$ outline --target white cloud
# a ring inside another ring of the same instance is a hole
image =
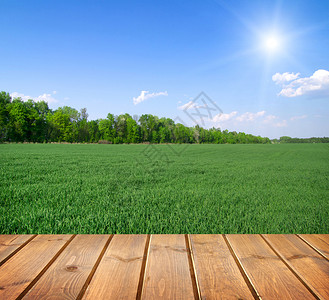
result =
[[[300,116],[294,116],[289,119],[292,121],[293,121],[307,118],[307,115],[302,115]]]
[[[288,80],[284,81],[280,80],[281,77],[285,77],[284,74],[289,74],[286,76],[294,74],[292,75],[296,76],[300,74],[286,73],[281,74],[277,73],[271,77],[273,81],[282,86],[282,90],[280,91],[279,95],[286,97],[294,97],[301,96],[307,94],[311,94],[315,95],[320,92],[321,93],[329,93],[329,71],[320,69],[320,70],[315,71],[313,75],[309,77],[294,79],[289,83],[284,83]]]
[[[201,109],[207,109],[209,108],[208,104],[200,105],[196,102],[192,101],[190,101],[178,107],[179,110],[184,110]],[[182,101],[178,102],[181,103],[181,102]],[[212,108],[211,110],[213,110]]]
[[[33,97],[22,94],[17,92],[14,92],[9,95],[13,98],[12,99],[16,98],[20,98],[23,100],[21,101],[26,101],[30,99],[33,99]]]
[[[222,113],[224,114],[218,114],[213,117],[212,121],[215,122],[223,122],[227,121],[231,119],[235,116],[236,116],[238,112],[237,111],[233,111],[233,112],[226,114]]]
[[[271,123],[275,120],[279,118],[278,117],[274,115],[269,115],[267,116],[266,116],[263,122],[266,123]]]
[[[287,121],[285,120],[281,120],[283,121],[273,124],[273,126],[278,127],[286,127],[287,125]]]
[[[57,91],[53,91],[53,93],[52,91],[53,95],[57,94]]]
[[[197,105],[198,104],[193,101],[190,101],[178,107],[178,109],[183,110],[188,110],[196,108],[197,108],[201,107]]]
[[[299,77],[300,73],[290,73],[286,72],[282,74],[278,73],[277,73],[272,76],[272,80],[277,84],[283,84],[283,83],[291,81],[297,79]]]
[[[266,112],[264,111],[260,111],[255,113],[247,112],[237,117],[236,120],[240,122],[249,121],[253,121],[257,118],[264,116]]]
[[[59,101],[57,100],[50,95],[52,94],[45,94],[47,93],[44,94],[39,96],[33,99],[38,102],[40,101],[44,101],[48,103],[48,104],[52,103],[56,103]]]
[[[137,98],[133,97],[133,101],[134,105],[138,105],[137,104],[142,102],[150,98],[152,98],[160,96],[168,96],[168,95],[167,91],[163,92],[153,93],[149,93],[149,91],[141,91],[141,93]]]
[[[41,95],[37,97],[33,97],[16,92],[14,92],[10,94],[13,99],[18,97],[22,99],[22,101],[26,101],[30,99],[31,99],[37,102],[44,101],[48,103],[49,104],[53,103],[57,103],[58,101],[57,99],[53,98],[51,94],[46,94],[46,93]]]
[[[233,111],[229,113],[218,114],[208,121],[210,121],[209,126],[220,126],[227,129],[232,130],[237,130],[247,132],[256,128],[263,128],[269,130],[273,130],[273,128],[282,128],[286,127],[290,125],[288,121],[280,118],[279,116],[268,114],[264,110],[257,112],[252,112],[238,113],[237,111]]]

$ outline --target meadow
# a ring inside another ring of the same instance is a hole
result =
[[[0,144],[0,234],[29,233],[297,233],[329,233],[329,144],[205,145],[109,145],[87,144]]]

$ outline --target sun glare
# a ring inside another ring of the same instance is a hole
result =
[[[264,44],[267,51],[272,52],[278,51],[280,46],[280,41],[278,37],[274,36],[270,36],[266,38],[265,39]]]

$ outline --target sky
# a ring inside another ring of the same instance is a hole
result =
[[[251,1],[202,0],[130,1],[90,1],[50,0],[46,1],[0,0],[0,89],[24,100],[31,98],[36,101],[45,100],[53,110],[64,105],[79,109],[86,107],[90,119],[106,118],[108,112],[116,115],[127,113],[138,116],[149,113],[161,117],[171,118],[188,126],[197,125],[238,131],[274,138],[287,135],[294,137],[329,136],[329,0]]]

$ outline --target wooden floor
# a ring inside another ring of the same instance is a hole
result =
[[[329,299],[329,235],[0,235],[0,299],[157,299]]]

